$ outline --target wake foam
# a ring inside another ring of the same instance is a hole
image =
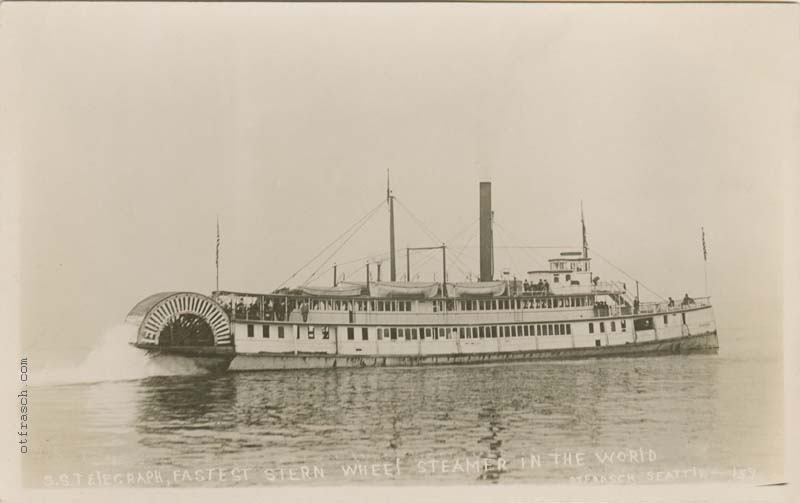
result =
[[[48,369],[41,371],[35,382],[29,383],[34,386],[43,386],[96,383],[110,381],[133,380],[156,376],[189,375],[207,373],[190,358],[172,355],[154,355],[130,345],[128,341],[135,340],[137,327],[124,323],[108,329],[94,347],[79,365],[70,368]]]

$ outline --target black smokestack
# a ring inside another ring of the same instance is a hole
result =
[[[492,224],[491,187],[491,182],[480,182],[480,248],[480,281],[492,281],[494,278],[493,265],[493,247]]]

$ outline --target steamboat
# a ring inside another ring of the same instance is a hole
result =
[[[476,281],[448,282],[446,245],[407,249],[405,281],[397,281],[394,227],[394,196],[387,186],[386,204],[389,210],[389,278],[383,281],[379,263],[374,278],[367,262],[364,282],[339,282],[334,268],[333,286],[303,286],[258,293],[216,290],[209,295],[182,291],[157,293],[140,301],[128,314],[125,322],[135,327],[135,339],[129,343],[156,356],[187,358],[204,369],[223,371],[469,364],[718,352],[718,339],[710,297],[683,297],[681,301],[640,302],[638,292],[629,292],[626,282],[600,281],[593,273],[582,210],[582,248],[562,251],[548,261],[548,267],[527,271],[527,278],[496,277],[494,269],[493,220],[490,182],[479,183],[479,228],[480,278]],[[440,282],[411,281],[409,251],[441,249],[442,269]]]

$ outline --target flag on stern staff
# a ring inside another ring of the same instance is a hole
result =
[[[701,236],[703,253],[704,261],[707,261],[707,251],[705,237],[704,229],[705,228],[701,227]]]

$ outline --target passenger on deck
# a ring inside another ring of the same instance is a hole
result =
[[[684,297],[682,302],[682,306],[687,306],[693,304],[694,304],[694,300],[688,296],[688,293],[686,293]]]
[[[523,290],[524,292],[528,292],[530,288],[529,282],[526,278],[523,283]]]
[[[673,308],[671,307],[675,307],[675,300],[670,297],[668,297],[668,307]]]

